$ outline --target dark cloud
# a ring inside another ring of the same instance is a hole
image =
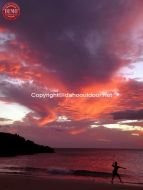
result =
[[[121,37],[117,31],[122,19],[130,15],[132,8],[136,7],[137,3],[132,0],[131,1],[105,0],[91,0],[90,2],[86,0],[74,0],[70,1],[64,0],[44,0],[41,2],[33,0],[26,2],[19,0],[14,1],[21,6],[21,17],[14,23],[12,23],[2,20],[3,25],[15,31],[18,35],[18,37],[28,41],[31,46],[37,51],[44,67],[56,71],[56,74],[70,88],[80,85],[85,85],[91,82],[102,82],[108,80],[117,69],[120,68],[123,63],[117,54],[116,50],[114,50],[112,45],[117,43],[116,39]]]
[[[57,107],[57,101],[54,99],[35,99],[31,97],[31,91],[32,93],[31,85],[27,84],[25,84],[21,86],[17,86],[7,83],[7,85],[5,85],[5,88],[1,89],[3,93],[4,93],[6,97],[5,98],[6,100],[4,101],[9,101],[10,98],[11,102],[15,102],[28,108],[38,114],[36,116],[43,117],[50,115],[53,110]],[[28,115],[28,121],[30,117],[31,118],[32,118],[32,114]]]
[[[0,118],[0,122],[3,121],[1,122],[9,121],[13,121],[11,119],[5,118]]]
[[[136,120],[142,120],[143,118],[143,109],[139,110],[128,110],[116,112],[112,113],[113,117],[115,120],[120,119]]]
[[[118,102],[116,106],[117,106],[115,111],[114,112],[118,111],[127,110],[133,110],[131,111],[141,110],[143,108],[142,103],[143,86],[143,82],[142,81],[130,80],[124,83],[123,84],[120,88],[119,90],[120,94],[120,101]]]
[[[91,129],[90,128],[87,130],[81,133],[75,133],[74,135],[67,130],[60,132],[54,128],[48,127],[44,128],[40,128],[32,126],[26,128],[26,126],[20,127],[13,126],[13,127],[6,128],[6,127],[2,130],[6,132],[17,133],[23,136],[27,139],[30,139],[40,144],[48,145],[52,147],[56,147],[60,148],[62,147],[71,148],[75,147],[84,148],[129,148],[142,148],[142,136],[134,136],[129,133],[131,132],[120,131],[116,129],[109,129],[102,127],[95,128]]]

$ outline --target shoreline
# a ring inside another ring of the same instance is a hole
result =
[[[18,189],[25,190],[33,190],[31,189],[38,190],[48,190],[46,189],[55,190],[80,190],[105,190],[143,190],[143,185],[137,185],[121,184],[117,184],[99,183],[95,181],[97,180],[93,180],[73,179],[68,179],[63,177],[61,178],[51,177],[47,177],[28,176],[16,174],[0,174],[0,185],[2,190],[20,190]]]

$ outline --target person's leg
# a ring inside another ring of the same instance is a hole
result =
[[[115,175],[113,174],[112,173],[112,178],[111,183],[113,184],[114,179]]]
[[[117,174],[118,177],[120,181],[120,183],[123,183],[119,174]]]

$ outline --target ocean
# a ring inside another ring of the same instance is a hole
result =
[[[137,184],[143,184],[143,150],[136,150],[104,149],[55,149],[57,153],[49,154],[39,154],[23,156],[9,157],[0,157],[0,173],[16,174],[23,175],[29,175],[43,177],[50,177],[71,178],[89,180],[94,180],[100,182],[111,183],[112,163],[116,160],[120,166],[127,168],[128,169],[119,169],[119,172],[124,183]],[[114,183],[119,183],[118,177],[116,178]]]

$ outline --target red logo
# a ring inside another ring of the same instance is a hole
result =
[[[5,4],[2,8],[2,14],[5,19],[10,20],[16,20],[20,15],[20,8],[16,3],[12,2],[9,2]]]

